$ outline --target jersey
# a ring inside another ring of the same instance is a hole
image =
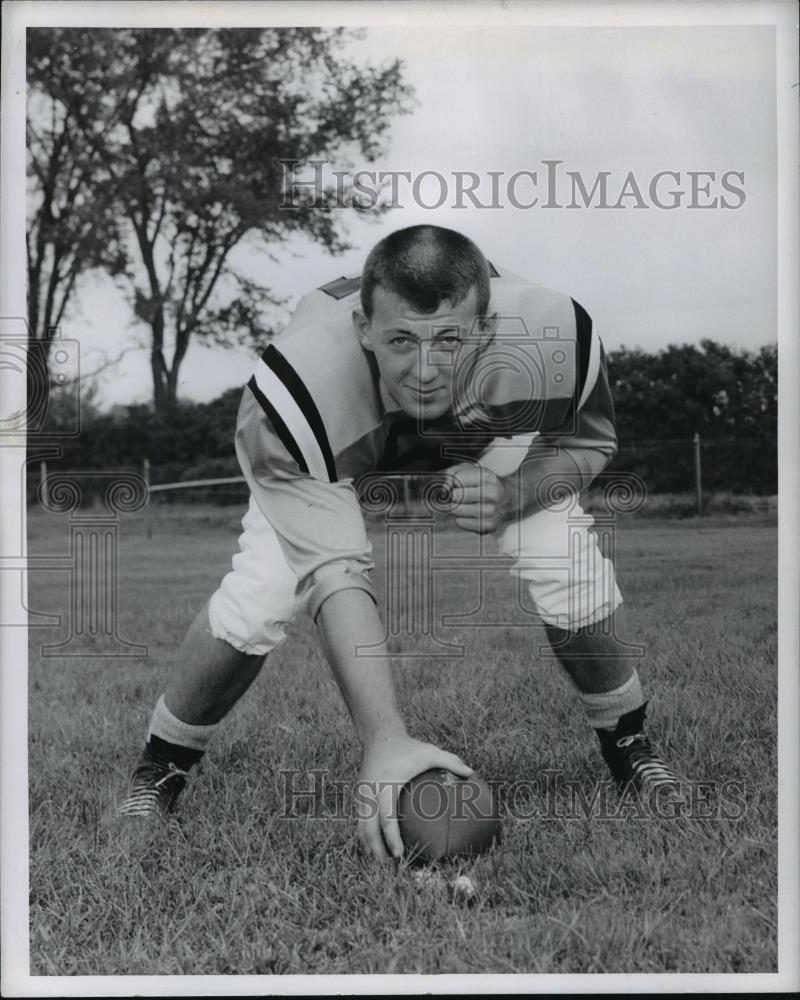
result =
[[[448,414],[424,424],[402,411],[387,392],[372,354],[361,346],[353,326],[352,311],[360,306],[360,279],[343,277],[307,294],[300,301],[286,329],[265,349],[245,390],[237,417],[236,451],[244,475],[261,510],[275,530],[312,613],[336,590],[357,586],[370,592],[371,552],[355,486],[366,474],[434,471],[479,458],[499,475],[508,474],[520,464],[519,448],[509,467],[509,451],[497,446],[507,441],[523,441],[527,457],[543,461],[556,448],[568,448],[588,481],[616,454],[613,411],[603,349],[587,312],[575,300],[492,265],[489,334],[478,326],[469,335],[481,339],[481,346],[454,376],[454,399]]]

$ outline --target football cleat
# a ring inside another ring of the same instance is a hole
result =
[[[649,793],[661,788],[670,788],[676,796],[681,794],[681,779],[656,753],[650,741],[642,731],[647,706],[646,702],[641,707],[622,716],[614,730],[597,729],[602,755],[617,784],[622,788],[631,783],[642,793]]]
[[[150,817],[163,818],[173,811],[178,797],[188,781],[188,773],[171,763],[163,763],[145,751],[140,764],[134,770],[125,800],[118,805],[116,812],[117,817]]]

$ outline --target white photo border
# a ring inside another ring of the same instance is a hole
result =
[[[797,5],[789,0],[745,0],[741,3],[609,2],[444,0],[437,3],[361,0],[321,2],[104,2],[47,2],[11,0],[3,5],[0,217],[3,221],[0,267],[0,317],[26,315],[24,258],[25,190],[25,30],[27,26],[186,27],[192,26],[341,25],[361,26],[470,24],[564,26],[775,25],[777,46],[778,198],[778,296],[780,425],[779,430],[779,774],[779,970],[777,974],[718,974],[350,976],[30,976],[28,922],[27,637],[25,628],[5,628],[1,633],[2,760],[2,992],[8,996],[249,995],[522,992],[574,993],[701,991],[706,992],[787,991],[800,988],[798,949],[800,810],[797,776],[800,765],[798,655],[800,479],[797,391],[800,380],[798,270],[800,266],[800,204],[796,179],[800,160],[797,111]],[[17,488],[3,492],[2,552],[12,550],[21,526],[25,533],[25,511]],[[24,441],[9,441],[0,448],[0,482],[15,483]],[[0,375],[5,410],[25,409],[25,384]],[[3,613],[21,598],[4,587],[0,591]]]

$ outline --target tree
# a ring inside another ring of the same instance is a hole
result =
[[[307,189],[284,208],[285,161],[335,160],[340,170],[349,168],[355,154],[373,162],[383,149],[393,115],[408,112],[412,92],[403,81],[398,60],[379,67],[355,63],[346,50],[354,34],[343,29],[289,28],[252,30],[48,29],[49,65],[37,64],[36,82],[76,122],[91,161],[103,167],[96,188],[111,192],[118,217],[125,218],[140,267],[124,268],[133,308],[150,330],[155,409],[162,413],[175,405],[180,367],[192,338],[227,343],[246,335],[263,337],[268,327],[265,308],[277,301],[268,287],[232,263],[232,251],[242,243],[267,253],[294,234],[304,234],[334,253],[346,248],[343,219],[330,188],[319,197]]]
[[[608,354],[609,379],[614,400],[620,449],[613,467],[638,473],[653,491],[691,490],[694,479],[693,434],[700,433],[703,452],[703,476],[705,488],[771,494],[777,491],[777,348],[771,344],[753,352],[734,349],[706,338],[698,345],[672,345],[654,354],[624,348]]]
[[[614,399],[619,439],[656,438],[691,439],[695,432],[710,438],[769,439],[777,434],[777,348],[768,344],[755,352],[735,349],[705,338],[699,345],[672,345],[654,354],[623,348],[608,355],[609,379]]]
[[[42,88],[38,83],[52,69],[54,56],[42,32],[29,31],[27,48],[29,93],[26,125],[28,205],[26,234],[28,330],[28,397],[37,400],[45,411],[49,388],[48,361],[52,343],[76,290],[79,277],[92,269],[101,268],[116,275],[125,267],[123,233],[113,209],[112,192],[102,183],[103,167],[81,138],[73,109]]]

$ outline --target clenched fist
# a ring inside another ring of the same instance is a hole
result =
[[[451,492],[449,512],[454,516],[457,526],[465,530],[481,534],[494,533],[504,522],[510,510],[510,500],[503,482],[491,471],[477,464],[462,463],[445,471],[445,481]]]

